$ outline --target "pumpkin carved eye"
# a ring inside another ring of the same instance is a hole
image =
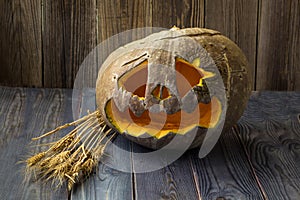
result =
[[[212,72],[207,72],[200,68],[200,59],[195,59],[195,62],[191,63],[189,63],[186,61],[180,58],[176,58],[176,67],[175,65],[176,73],[176,81],[180,96],[183,97],[190,90],[195,86],[199,86],[202,87],[202,83],[203,79],[208,78],[214,76]],[[187,81],[188,81],[188,84],[182,84]]]
[[[179,95],[179,99],[165,86],[161,84],[157,84],[151,92],[152,99],[151,106],[171,108],[171,112],[161,110],[154,112],[145,106],[146,93],[148,82],[148,78],[152,75],[148,73],[148,61],[144,61],[139,65],[122,75],[118,80],[118,87],[130,94],[131,96],[128,107],[124,111],[120,111],[115,101],[111,100],[108,102],[105,109],[107,117],[112,125],[121,133],[125,132],[135,137],[139,136],[146,133],[159,139],[171,132],[178,134],[184,134],[191,130],[194,126],[199,126],[207,128],[215,126],[220,116],[221,110],[221,105],[217,98],[213,98],[208,104],[198,102],[191,111],[188,112],[181,108],[188,107],[189,102],[182,101],[183,98],[192,91],[194,87],[202,87],[204,79],[214,76],[211,72],[207,72],[200,68],[199,69],[200,59],[198,59],[194,62],[190,63],[180,58],[175,58],[176,87]],[[173,105],[166,105],[167,103],[172,104],[174,100],[174,105],[178,105],[181,104],[179,110],[172,111]],[[212,104],[215,104],[214,109],[212,109]]]
[[[147,68],[149,62],[145,61],[139,65],[140,66],[132,69],[127,73],[126,73],[118,79],[118,87],[121,88],[125,89],[126,91],[130,92],[134,95],[136,95],[139,97],[145,97],[146,86],[147,82],[148,72]]]

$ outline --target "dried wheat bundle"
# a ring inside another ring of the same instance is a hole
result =
[[[36,154],[26,160],[27,165],[26,170],[26,175],[33,175],[36,180],[44,181],[61,186],[65,183],[67,184],[68,190],[71,190],[74,184],[78,182],[84,177],[92,173],[97,166],[99,161],[103,156],[105,147],[115,134],[105,123],[100,114],[99,111],[95,111],[71,123],[68,123],[53,130],[39,137],[32,139],[37,140],[46,137],[71,126],[75,126],[75,128],[62,138],[54,142],[44,145],[49,146],[47,150]]]

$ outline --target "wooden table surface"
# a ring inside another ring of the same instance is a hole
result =
[[[237,199],[268,199],[272,200],[283,199],[300,200],[300,92],[253,92],[246,111],[236,126],[229,132],[222,135],[213,150],[209,155],[202,159],[197,158],[199,149],[189,150],[175,162],[164,168],[153,172],[143,173],[135,173],[135,166],[139,164],[129,154],[123,155],[116,150],[111,156],[126,166],[131,166],[131,173],[127,173],[111,168],[106,165],[100,164],[98,173],[76,186],[69,195],[65,188],[55,190],[46,185],[24,181],[24,164],[19,160],[24,160],[30,151],[38,151],[40,147],[33,148],[29,145],[31,138],[54,128],[59,125],[73,120],[72,105],[72,90],[64,89],[40,89],[0,87],[0,199],[70,199],[74,200],[95,199],[121,200],[134,199],[144,200],[169,199],[191,200],[198,199],[206,200]],[[127,151],[145,152],[146,149],[132,143],[122,137],[118,136],[114,143]],[[87,95],[81,95],[82,102],[90,101],[89,105],[93,104],[94,92],[88,89]],[[75,112],[82,112],[86,109],[84,102],[75,108]]]

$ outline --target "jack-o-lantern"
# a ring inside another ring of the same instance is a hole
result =
[[[224,104],[227,103],[228,112],[226,118],[224,130],[228,130],[239,119],[242,114],[251,90],[251,75],[247,61],[243,53],[233,42],[216,31],[198,28],[179,29],[175,28],[171,30],[153,34],[141,40],[136,41],[113,52],[103,65],[99,73],[96,88],[97,105],[106,122],[112,127],[130,139],[144,146],[154,149],[160,148],[170,142],[176,134],[184,138],[193,130],[198,132],[190,148],[200,145],[207,129],[214,128],[221,120],[221,113],[226,109]]]
[[[201,145],[206,134],[215,134],[210,130],[226,131],[240,118],[246,105],[251,89],[251,73],[246,59],[243,53],[233,42],[216,31],[198,28],[179,29],[174,28],[170,30],[153,34],[147,37],[124,46],[116,50],[109,56],[100,69],[96,85],[96,101],[98,106],[97,110],[75,121],[56,128],[56,129],[34,139],[35,140],[48,136],[70,126],[76,126],[73,130],[55,142],[46,144],[50,148],[27,159],[27,171],[35,174],[38,180],[53,181],[60,185],[67,181],[69,191],[83,176],[90,174],[101,158],[110,139],[119,133],[140,144],[153,149],[160,148],[175,140],[175,136],[181,138],[171,148],[180,148],[182,143],[188,139],[192,138],[191,143],[186,145],[191,148]]]

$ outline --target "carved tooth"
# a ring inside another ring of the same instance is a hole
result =
[[[196,96],[198,103],[202,103],[206,104],[210,103],[211,99],[210,98],[210,92],[206,86],[206,85],[201,86],[203,87],[199,86],[194,86],[192,89],[194,93]]]
[[[193,112],[198,104],[197,96],[196,95],[193,90],[190,90],[182,99],[182,108],[185,112],[189,113]]]
[[[164,111],[168,114],[173,114],[180,110],[181,108],[181,104],[177,97],[174,95],[172,95],[172,96],[164,100],[163,101],[163,105]]]
[[[124,112],[127,107],[128,107],[130,98],[131,98],[132,94],[132,93],[122,89],[123,88],[119,88],[118,91],[116,88],[113,96],[113,99],[116,105],[119,110],[119,111]]]
[[[141,98],[140,100],[137,95],[133,95],[133,97],[132,95],[129,101],[129,106],[130,110],[134,113],[135,116],[140,117],[143,113],[145,111],[144,102]]]

